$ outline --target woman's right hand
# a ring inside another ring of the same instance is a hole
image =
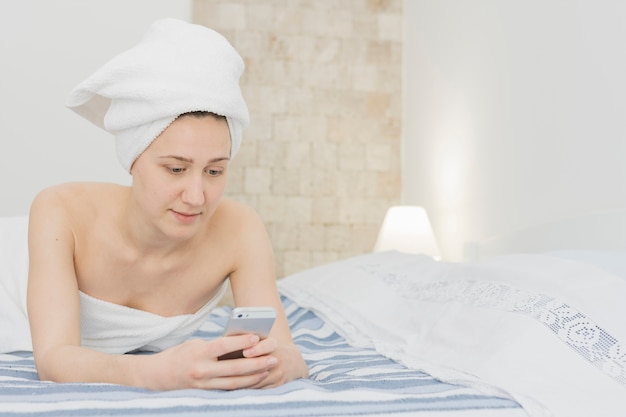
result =
[[[252,358],[245,358],[226,360],[218,360],[220,356],[234,351],[251,348],[259,342],[258,335],[243,335],[223,337],[209,341],[198,339],[193,339],[158,353],[144,356],[145,360],[138,360],[144,363],[137,375],[141,380],[136,381],[138,385],[157,390],[183,389],[187,388],[231,390],[251,387],[257,385],[267,377],[270,369],[276,364],[276,359],[271,354]]]

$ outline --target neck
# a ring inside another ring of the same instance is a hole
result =
[[[143,212],[129,194],[128,202],[121,216],[120,220],[121,230],[131,247],[135,248],[138,256],[155,256],[163,258],[178,253],[183,253],[187,252],[197,238],[195,234],[179,237],[168,235],[158,224],[159,219],[153,220]]]

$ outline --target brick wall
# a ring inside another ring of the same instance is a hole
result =
[[[371,251],[387,207],[400,201],[402,13],[402,0],[194,0],[194,21],[212,28],[225,35],[242,56],[246,64],[246,71],[242,79],[242,91],[250,109],[251,125],[245,132],[241,149],[231,164],[227,196],[254,206],[264,220],[274,247],[278,278],[312,266]]]

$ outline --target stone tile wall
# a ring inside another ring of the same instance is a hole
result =
[[[251,115],[251,125],[245,132],[241,149],[231,164],[227,196],[254,206],[264,220],[273,243],[278,278],[303,269],[335,260],[371,251],[387,207],[400,202],[401,182],[401,120],[402,0],[194,0],[194,21],[220,31],[241,54],[246,64],[242,87]]]

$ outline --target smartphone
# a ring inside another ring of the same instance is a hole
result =
[[[266,338],[269,334],[276,318],[276,312],[274,308],[270,307],[238,307],[233,309],[230,316],[223,335],[228,336],[250,333],[258,335],[261,339]],[[239,358],[243,357],[243,352],[240,350],[217,357],[221,360]]]

